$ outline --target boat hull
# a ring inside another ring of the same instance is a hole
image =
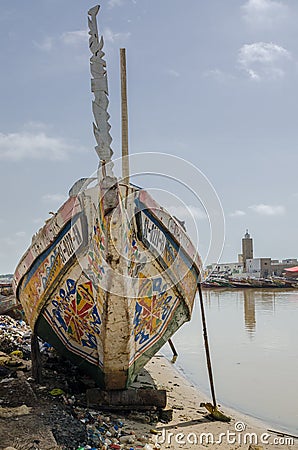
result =
[[[145,364],[167,341],[183,323],[190,319],[199,277],[200,259],[182,227],[144,191],[131,188],[128,196],[118,185],[114,190],[111,209],[111,199],[106,200],[106,189],[100,184],[70,199],[66,203],[35,237],[31,246],[17,268],[14,280],[16,294],[23,306],[26,317],[31,327],[40,337],[53,345],[57,351],[72,361],[95,379],[99,386],[105,389],[123,389],[128,387]]]

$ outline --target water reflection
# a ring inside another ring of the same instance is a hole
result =
[[[245,327],[249,334],[253,335],[255,331],[256,327],[256,316],[255,301],[255,297],[254,293],[247,289],[243,291],[244,299],[244,313]]]
[[[244,307],[244,315],[245,327],[249,335],[252,337],[256,331],[256,326],[258,310],[262,312],[265,312],[273,314],[275,310],[275,301],[276,291],[263,290],[245,289],[240,292],[241,297],[243,295]]]
[[[244,320],[245,328],[249,335],[252,337],[256,331],[258,311],[270,313],[274,313],[275,309],[275,298],[277,294],[276,290],[254,289],[237,289],[233,290],[225,288],[220,288],[212,290],[210,289],[204,291],[205,301],[207,308],[214,308],[216,306],[219,310],[222,308],[226,308],[227,305],[222,302],[233,298],[234,306],[239,307],[244,306]]]
[[[297,433],[298,414],[296,389],[298,376],[298,291],[257,289],[235,290],[224,289],[210,290],[203,291],[214,376],[218,401],[260,418],[281,429]],[[199,307],[196,303],[191,322],[183,327],[173,338],[179,354],[178,363],[184,370],[187,376],[204,391],[210,395],[202,333],[202,326]]]
[[[264,289],[262,290],[256,291],[255,290],[254,295],[256,298],[261,310],[263,311],[267,311],[273,313],[275,309],[275,300],[277,293],[275,290],[270,290]]]

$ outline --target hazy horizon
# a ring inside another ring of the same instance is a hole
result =
[[[104,36],[110,95],[109,111],[115,158],[120,157],[120,100],[119,47],[127,48],[129,119],[129,145],[131,153],[155,152],[158,170],[158,153],[164,153],[185,159],[198,168],[209,180],[220,198],[226,221],[226,241],[221,261],[234,262],[241,251],[241,240],[247,228],[254,240],[254,256],[276,259],[297,258],[298,188],[296,184],[298,162],[297,103],[296,98],[298,78],[298,4],[288,1],[267,0],[189,1],[185,4],[176,0],[109,0],[102,3],[98,17],[99,31]],[[13,0],[0,4],[1,38],[1,59],[0,88],[2,101],[0,135],[1,206],[0,225],[0,273],[12,273],[20,258],[31,242],[31,236],[41,227],[51,211],[56,211],[67,196],[68,190],[78,178],[90,176],[96,169],[98,162],[92,128],[92,120],[87,23],[87,11],[95,2],[74,0],[47,0],[19,2]],[[183,199],[191,211],[199,231],[199,248],[204,256],[209,246],[210,232],[201,207],[185,195]],[[169,186],[164,179],[158,186],[169,190]]]

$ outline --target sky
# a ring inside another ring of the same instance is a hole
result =
[[[254,239],[255,257],[298,258],[297,234],[298,216],[297,153],[298,135],[297,121],[298,113],[298,2],[291,0],[186,0],[104,0],[101,4],[98,20],[100,33],[104,36],[109,85],[112,144],[115,159],[120,156],[120,96],[119,47],[125,47],[127,52],[129,125],[129,145],[131,153],[154,152],[157,170],[161,153],[181,158],[194,166],[206,177],[217,194],[225,216],[225,244],[221,261],[234,262],[241,250],[241,240],[247,228]],[[0,3],[0,99],[0,176],[1,198],[0,231],[0,274],[13,272],[21,256],[30,244],[32,235],[40,228],[51,211],[56,211],[67,196],[68,191],[76,180],[93,174],[98,164],[92,128],[87,13],[95,2],[75,0],[12,0]],[[205,256],[212,237],[208,221],[201,212],[205,209],[198,201],[167,181],[166,175],[156,182],[156,187],[181,197],[192,213],[199,235],[199,249]],[[155,180],[140,176],[137,184],[154,186]],[[190,175],[189,183],[200,188],[195,175]],[[184,212],[176,205],[171,209],[183,218]],[[179,178],[179,163],[175,169]]]

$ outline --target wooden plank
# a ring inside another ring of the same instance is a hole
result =
[[[42,381],[42,373],[41,358],[39,346],[38,336],[33,331],[31,338],[31,348],[32,372],[32,376],[35,380],[39,385]]]

